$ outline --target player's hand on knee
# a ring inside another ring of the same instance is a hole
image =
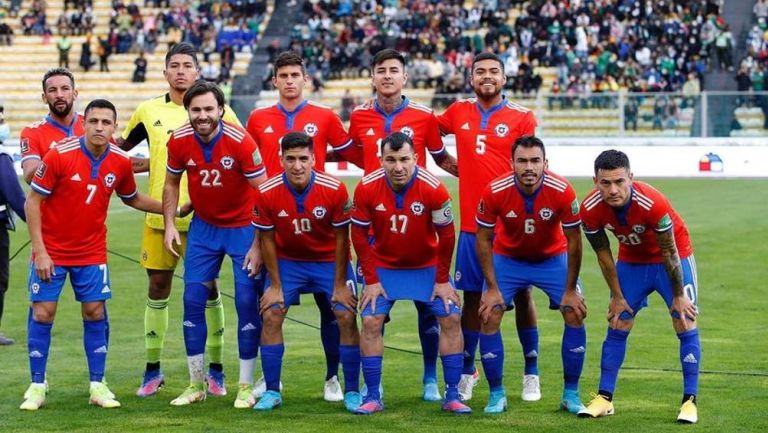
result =
[[[583,297],[577,290],[566,290],[560,302],[560,309],[563,314],[572,313],[581,320],[585,319],[587,315],[587,307]]]
[[[365,285],[362,296],[360,302],[360,310],[363,311],[370,303],[372,313],[375,314],[376,304],[378,297],[382,296],[387,299],[387,295],[381,283],[373,283],[375,284]]]
[[[456,291],[451,284],[446,282],[447,283],[435,283],[433,291],[430,301],[434,301],[435,299],[440,298],[443,302],[446,314],[450,312],[450,307],[452,304],[456,305],[460,308],[460,300],[458,295]]]
[[[622,297],[620,298],[612,297],[609,303],[609,307],[607,315],[607,319],[611,328],[618,329],[621,318],[622,313],[626,312],[631,315],[635,314],[633,310],[626,301],[626,299]]]
[[[245,256],[242,269],[248,271],[248,276],[251,277],[257,276],[260,271],[263,263],[261,252],[259,247],[251,247]]]
[[[502,296],[500,290],[496,289],[489,289],[484,291],[481,297],[478,312],[483,323],[487,323],[491,317],[495,309],[503,309],[505,304]]]
[[[347,284],[343,284],[335,287],[331,300],[332,306],[341,305],[351,311],[356,311],[358,300],[354,292]]]
[[[42,254],[35,254],[35,268],[36,274],[41,280],[46,282],[50,281],[51,277],[55,275],[54,264],[51,258],[46,252]]]
[[[284,295],[282,289],[274,286],[270,286],[265,290],[263,295],[260,301],[260,314],[264,314],[266,311],[275,306],[277,306],[281,313],[284,314],[285,312],[285,308]]]
[[[688,328],[688,321],[695,321],[698,314],[698,310],[694,303],[684,295],[673,297],[672,304],[670,308],[670,312],[673,318],[681,321],[684,328]]]
[[[178,230],[174,227],[167,227],[165,231],[164,241],[164,245],[167,251],[176,257],[179,257],[179,254],[173,246],[176,245],[181,246],[181,241],[180,236]]]

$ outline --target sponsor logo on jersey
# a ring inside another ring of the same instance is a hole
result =
[[[316,206],[312,211],[313,216],[317,219],[322,219],[326,215],[327,211],[324,207],[320,206]]]
[[[697,359],[693,353],[688,353],[683,360],[684,363],[697,364],[698,364],[698,360]]]
[[[366,132],[366,136],[374,136],[375,134],[375,132],[373,128],[368,128],[370,129]]]
[[[159,119],[154,122],[153,127],[161,127],[163,126],[161,120]]]
[[[80,173],[76,173],[69,179],[72,181],[78,182],[82,180],[79,174]]]
[[[270,125],[268,125],[264,130],[263,132],[266,133],[272,133],[274,132],[272,126]]]
[[[112,187],[116,180],[116,176],[114,173],[110,172],[104,178],[104,182],[107,187],[110,188]]]
[[[102,294],[107,293],[111,293],[111,290],[109,286],[107,285],[106,285],[102,288],[101,292]]]
[[[401,128],[400,131],[401,132],[408,136],[409,138],[413,139],[415,134],[413,128],[412,128],[408,126],[405,126]]]
[[[415,201],[410,205],[410,209],[413,214],[417,216],[419,216],[423,214],[424,210],[424,206],[421,202],[417,201]]]
[[[517,214],[513,211],[515,210],[511,210],[504,216],[507,218],[517,218]]]
[[[287,217],[289,216],[287,212],[283,209],[278,213],[278,217]]]
[[[316,136],[318,132],[318,128],[316,124],[312,123],[307,123],[304,127],[303,129],[306,134],[311,137],[315,137]]]
[[[542,208],[539,212],[539,216],[543,219],[541,220],[547,221],[551,219],[554,214],[552,210],[548,208],[544,207],[546,208]]]
[[[644,233],[646,231],[646,227],[645,226],[640,224],[635,224],[637,225],[633,225],[632,229],[635,233],[640,234]]]
[[[241,328],[241,331],[245,332],[246,331],[250,331],[257,330],[257,327],[251,323],[249,322]]]
[[[197,166],[196,165],[196,164],[192,158],[190,158],[187,163],[186,165],[189,167]]]
[[[497,124],[494,130],[495,134],[499,137],[504,137],[508,135],[510,131],[509,127],[504,123],[501,123]]]
[[[22,154],[28,152],[29,150],[29,139],[27,138],[22,138],[20,141],[20,151]]]
[[[106,346],[107,345],[103,345],[93,351],[93,353],[107,353],[108,351],[108,350]]]
[[[35,177],[42,179],[44,176],[47,169],[47,166],[43,161],[38,167],[35,173]]]
[[[229,170],[233,167],[234,163],[234,159],[232,157],[228,156],[223,156],[220,161],[221,165],[225,170]]]
[[[386,208],[383,203],[379,203],[375,208],[376,211],[385,212],[386,212]]]
[[[460,129],[463,130],[470,130],[470,127],[468,122],[467,122],[463,124]]]

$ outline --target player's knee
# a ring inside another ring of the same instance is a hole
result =
[[[460,334],[461,330],[461,320],[459,314],[450,314],[450,315],[443,317],[439,319],[441,333],[448,335],[456,335]]]
[[[381,336],[381,329],[383,325],[384,317],[383,315],[379,315],[375,316],[364,316],[362,320],[363,328],[361,337],[368,339],[371,338],[376,338]]]
[[[481,326],[481,332],[485,334],[492,334],[498,331],[500,327],[501,322],[503,315],[503,310],[499,309],[494,309],[489,316],[487,321],[483,322]]]
[[[623,331],[628,332],[631,330],[634,324],[634,318],[630,318],[632,319],[625,319],[627,320],[620,319],[615,326],[613,323],[609,323],[609,328],[611,329]]]
[[[48,324],[53,322],[55,318],[56,312],[54,309],[40,308],[35,307],[33,310],[33,320],[39,323],[44,323]]]
[[[357,325],[355,313],[351,311],[347,310],[335,310],[334,312],[338,325],[340,329],[345,328],[352,328],[357,329]]]
[[[565,324],[571,327],[580,327],[583,325],[584,317],[578,312],[572,309],[562,312]]]
[[[173,271],[150,270],[148,271],[149,281],[148,295],[150,299],[156,300],[167,299],[170,295],[172,285]]]
[[[96,321],[101,320],[105,318],[104,307],[104,302],[89,302],[82,304],[82,315],[83,319],[90,321]]]
[[[267,309],[263,314],[263,329],[266,330],[273,331],[281,328],[284,318],[283,314],[280,309],[276,306],[277,307]]]
[[[688,318],[685,322],[679,319],[673,319],[673,326],[676,333],[680,334],[694,329],[697,327],[697,323],[695,319]]]

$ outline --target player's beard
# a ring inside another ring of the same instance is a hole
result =
[[[61,110],[56,107],[56,102],[52,103],[49,102],[48,104],[50,112],[56,116],[56,117],[63,118],[69,115],[73,108],[74,101],[70,102],[65,102],[65,107]]]
[[[497,98],[501,93],[501,87],[495,85],[494,82],[494,87],[492,91],[486,91],[483,85],[475,86],[474,90],[478,99],[485,101],[491,101]]]

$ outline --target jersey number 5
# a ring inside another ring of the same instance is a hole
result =
[[[478,134],[476,138],[476,154],[481,155],[485,154],[486,150],[486,145],[485,141],[486,139],[486,135],[482,135]]]

